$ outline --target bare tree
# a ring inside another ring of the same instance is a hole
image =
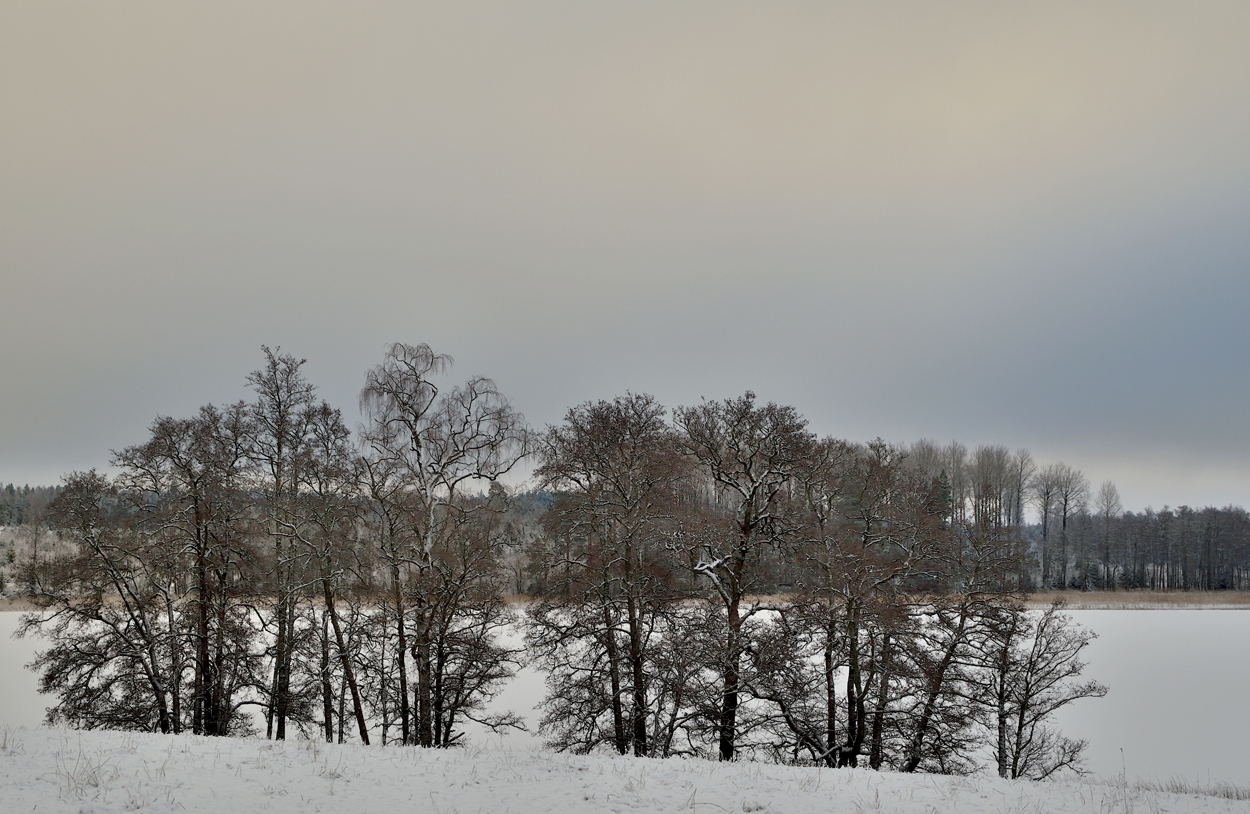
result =
[[[1112,560],[1112,537],[1114,522],[1120,515],[1123,509],[1118,490],[1114,483],[1108,479],[1101,485],[1096,499],[1095,508],[1100,521],[1103,553],[1102,562],[1102,586],[1115,591],[1116,579],[1116,568]]]
[[[942,465],[950,496],[949,500],[951,520],[955,523],[964,523],[967,519],[967,512],[971,489],[967,449],[963,444],[953,441],[942,448]]]
[[[48,506],[52,496],[44,493],[40,490],[32,490],[27,494],[23,495],[26,499],[19,511],[9,511],[18,516],[12,519],[20,519],[15,542],[23,542],[29,553],[29,557],[22,566],[26,591],[31,596],[37,595],[40,590],[38,579],[44,570],[41,566],[41,551],[47,537]],[[54,553],[44,549],[42,553],[45,560]],[[10,551],[16,560],[16,551],[11,547]]]
[[[802,706],[792,695],[788,701],[782,688],[798,689],[802,672],[790,656],[777,660],[788,678],[766,698],[781,707],[784,719],[814,759],[831,765],[856,766],[866,742],[871,742],[870,766],[880,767],[884,723],[898,641],[908,613],[902,597],[905,582],[930,555],[932,546],[944,535],[945,502],[934,492],[934,482],[918,469],[905,465],[903,452],[879,440],[860,448],[828,438],[815,445],[797,476],[802,515],[800,555],[807,569],[801,592],[782,619],[810,637],[817,661],[822,712],[815,727],[796,711]],[[845,668],[842,720],[843,730],[839,734],[838,683]]]
[[[1069,520],[1078,513],[1084,511],[1089,495],[1089,482],[1082,473],[1064,464],[1059,464],[1056,468],[1055,496],[1056,506],[1060,516],[1061,529],[1060,568],[1060,588],[1068,588],[1069,543],[1068,534]]]
[[[298,523],[294,515],[300,485],[299,468],[304,461],[315,390],[300,371],[306,361],[263,346],[266,362],[264,367],[251,373],[247,380],[257,394],[251,409],[254,431],[250,450],[260,473],[259,490],[263,497],[262,509],[272,544],[272,611],[276,632],[273,648],[273,672],[267,716],[267,736],[285,740],[287,720],[290,709],[297,598],[302,578],[296,571],[298,555],[293,538]]]
[[[462,742],[466,720],[497,730],[522,725],[516,715],[485,712],[522,657],[502,635],[517,619],[503,593],[533,587],[542,595],[528,610],[526,645],[549,675],[541,729],[555,747],[646,755],[764,756],[773,760],[939,772],[968,771],[990,728],[1000,773],[1037,778],[1078,764],[1082,745],[1053,732],[1049,716],[1063,705],[1106,689],[1075,681],[1089,637],[1054,608],[1032,619],[1012,598],[1023,582],[1020,528],[1027,495],[1039,508],[1043,527],[1042,584],[1067,584],[1072,551],[1084,567],[1102,530],[1103,581],[1180,586],[1246,584],[1250,515],[1233,509],[1123,514],[1113,484],[1099,490],[1096,519],[1083,512],[1090,490],[1080,473],[1059,463],[1036,473],[1027,451],[919,441],[906,452],[879,439],[863,445],[813,436],[793,407],[758,404],[754,395],[678,409],[671,424],[654,398],[634,395],[579,406],[537,439],[489,379],[444,384],[452,360],[423,345],[394,344],[365,378],[359,445],[302,374],[303,361],[265,348],[265,365],[248,377],[256,400],[153,423],[150,439],[114,455],[120,475],[73,474],[48,512],[57,532],[27,565],[27,580],[42,610],[21,625],[50,633],[53,645],[36,659],[43,689],[59,696],[49,720],[87,726],[223,735],[249,731],[248,704],[266,708],[270,737],[285,738],[289,729],[366,742],[398,725],[403,742],[441,748]],[[542,491],[517,500],[498,481],[536,449]]]
[[[1011,515],[1010,524],[1019,527],[1024,525],[1024,512],[1028,499],[1029,484],[1036,470],[1031,453],[1026,449],[1019,447],[1008,463],[1009,493],[1011,500]]]
[[[1054,712],[1081,698],[1106,696],[1107,687],[1094,681],[1077,682],[1085,666],[1079,654],[1097,636],[1075,624],[1063,611],[1062,601],[1055,601],[1033,620],[1022,605],[1010,604],[997,608],[991,626],[987,700],[993,709],[996,765],[1000,777],[1043,779],[1065,768],[1080,771],[1082,754],[1087,742],[1065,738],[1051,727]]]
[[[775,405],[756,406],[754,393],[749,391],[741,398],[680,408],[675,413],[682,449],[695,461],[714,488],[713,497],[728,526],[725,539],[706,538],[699,542],[699,555],[693,570],[708,580],[725,611],[727,628],[719,665],[722,678],[721,704],[717,724],[720,759],[733,760],[739,699],[739,678],[745,646],[744,624],[762,609],[759,603],[746,601],[756,577],[753,571],[764,548],[776,543],[787,531],[781,513],[782,502],[812,441],[804,420],[792,407]]]
[[[550,514],[554,534],[577,541],[578,556],[563,558],[565,579],[557,579],[531,614],[531,642],[562,663],[568,662],[562,638],[579,633],[588,636],[591,649],[601,648],[612,719],[612,743],[617,752],[651,755],[648,724],[653,709],[649,695],[650,648],[655,630],[673,595],[672,567],[665,544],[672,534],[678,484],[686,478],[685,462],[677,452],[673,430],[665,420],[665,409],[650,396],[630,394],[609,402],[587,403],[569,411],[562,425],[549,428],[541,441],[538,474],[544,486],[560,490]],[[549,698],[548,705],[560,706],[572,700],[557,692]],[[581,609],[589,614],[579,625],[570,624]],[[567,716],[557,713],[552,720],[566,720]]]
[[[146,548],[144,538],[128,532],[108,516],[108,503],[116,501],[116,493],[106,478],[94,472],[70,474],[52,510],[55,525],[72,540],[76,551],[63,561],[45,560],[40,567],[34,599],[41,611],[23,616],[17,633],[20,637],[37,630],[53,644],[37,656],[31,667],[41,672],[39,691],[58,695],[58,703],[48,710],[49,724],[64,723],[87,729],[110,728],[169,733],[179,731],[177,622],[166,617],[161,587],[169,584],[164,571],[170,559]]]
[[[409,551],[413,549],[419,536],[411,510],[402,463],[395,455],[379,453],[366,429],[363,440],[369,450],[360,460],[365,494],[368,500],[368,509],[364,521],[380,559],[386,569],[386,589],[383,606],[395,636],[385,638],[395,646],[391,657],[397,679],[401,743],[412,744],[411,709],[407,658],[406,605],[411,586],[407,584]]]
[[[54,505],[56,520],[75,550],[48,562],[38,601],[53,612],[24,619],[25,628],[46,627],[54,644],[35,663],[44,670],[43,689],[61,696],[53,717],[85,727],[106,726],[180,732],[187,725],[195,734],[218,735],[245,733],[250,727],[238,710],[249,701],[240,697],[243,688],[255,682],[254,630],[243,585],[252,570],[246,506],[240,499],[246,469],[247,413],[241,404],[225,410],[206,406],[194,420],[157,419],[148,442],[118,452],[113,461],[121,470],[116,486],[95,473],[71,475]]]
[[[171,555],[189,583],[192,626],[192,732],[212,735],[226,735],[234,717],[231,683],[238,678],[233,667],[248,648],[247,599],[240,584],[254,566],[248,507],[240,497],[249,474],[249,456],[252,428],[246,406],[237,404],[223,410],[208,405],[194,419],[159,418],[153,425],[149,442],[119,451],[113,461],[121,470],[119,482],[136,515],[136,531],[148,539],[152,550]],[[166,612],[172,620],[180,613],[173,596],[165,596]],[[182,651],[174,651],[177,670],[181,671]]]
[[[350,432],[343,423],[339,412],[323,402],[308,412],[307,421],[309,436],[298,471],[296,503],[293,509],[292,539],[312,562],[312,570],[320,586],[324,609],[324,619],[332,629],[344,681],[349,692],[361,742],[368,746],[370,741],[360,689],[353,666],[353,654],[347,643],[336,601],[351,565],[350,555],[356,541],[357,491],[360,475],[357,455],[349,442]],[[326,715],[326,734],[329,741],[329,719]],[[326,692],[323,685],[323,705]]]
[[[909,666],[899,720],[905,744],[899,768],[907,773],[923,769],[947,773],[967,770],[974,747],[971,733],[976,720],[967,700],[971,695],[970,684],[977,638],[983,634],[983,621],[992,603],[1009,591],[1018,568],[1018,549],[1015,537],[991,526],[963,524],[954,528],[946,546],[935,551],[938,591],[916,611],[927,618],[909,641],[906,656]]]
[[[1040,585],[1044,588],[1050,587],[1050,579],[1053,568],[1050,552],[1050,522],[1055,512],[1062,475],[1062,464],[1050,464],[1038,471],[1029,484],[1029,490],[1032,502],[1038,512],[1041,529],[1041,537],[1039,550]]]
[[[434,746],[437,735],[435,715],[436,654],[439,636],[459,610],[456,606],[439,608],[433,600],[441,594],[455,602],[463,595],[446,584],[445,579],[454,576],[455,569],[445,570],[437,558],[440,550],[475,513],[490,510],[490,503],[470,499],[469,491],[495,482],[528,454],[528,433],[521,415],[515,412],[491,380],[477,376],[443,394],[432,377],[446,371],[453,361],[423,345],[413,346],[397,343],[389,348],[382,363],[368,372],[360,400],[370,422],[363,432],[372,472],[388,471],[403,487],[373,489],[375,499],[392,500],[391,512],[403,512],[415,533],[406,540],[393,540],[392,557],[403,564],[419,588],[411,597],[411,608],[396,610],[398,619],[411,618],[412,630],[411,650],[417,669],[415,740],[423,746]]]
[[[1012,503],[1012,464],[1011,455],[1005,446],[995,445],[984,445],[977,448],[973,454],[969,471],[972,489],[973,515],[972,522],[981,526],[1000,529],[1011,525]]]

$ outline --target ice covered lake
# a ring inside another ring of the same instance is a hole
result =
[[[1129,779],[1185,777],[1192,781],[1224,781],[1250,786],[1250,609],[1071,610],[1071,616],[1100,635],[1089,647],[1086,675],[1110,686],[1107,698],[1084,700],[1064,711],[1059,723],[1065,734],[1089,740],[1088,768],[1110,778],[1124,770]],[[47,702],[37,693],[35,675],[22,668],[38,648],[38,641],[11,639],[19,614],[0,611],[0,725],[33,727],[39,724]],[[501,698],[499,703],[535,718],[532,707],[542,696],[542,680],[529,670],[521,672]],[[506,739],[510,748],[534,748],[538,739],[520,733]]]

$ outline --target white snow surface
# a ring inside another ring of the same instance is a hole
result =
[[[723,764],[699,760],[564,755],[543,751],[476,748],[445,750],[198,737],[40,729],[0,729],[0,811],[99,814],[139,810],[153,812],[430,812],[436,814],[491,812],[843,812],[865,811],[988,814],[1066,812],[1250,812],[1250,802],[1215,797],[1143,791],[1121,783],[1099,781],[1011,782],[988,776],[948,777],[794,767],[754,763]]]

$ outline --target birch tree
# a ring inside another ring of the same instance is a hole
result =
[[[442,568],[437,556],[440,545],[449,543],[456,530],[471,522],[473,512],[489,511],[489,502],[470,500],[473,489],[481,489],[508,473],[528,454],[528,432],[522,416],[514,410],[490,379],[476,376],[443,392],[435,379],[453,364],[451,357],[433,352],[427,345],[390,345],[382,363],[368,371],[360,402],[368,420],[363,435],[372,471],[387,471],[398,485],[374,490],[375,498],[392,501],[389,510],[402,513],[413,533],[392,541],[395,564],[402,564],[417,588],[404,601],[412,606],[395,609],[398,620],[409,619],[413,636],[402,641],[410,647],[417,671],[415,741],[423,746],[435,746],[436,640],[459,608],[438,606],[434,600],[441,595],[455,602],[464,594],[445,584],[456,572]]]

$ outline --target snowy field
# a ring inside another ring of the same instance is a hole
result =
[[[105,814],[137,810],[152,812],[311,812],[418,811],[442,814],[481,812],[762,812],[851,812],[878,811],[923,814],[1046,814],[1050,812],[1175,812],[1250,812],[1250,801],[1146,790],[1115,782],[1012,782],[981,776],[965,778],[885,774],[864,770],[832,770],[743,763],[574,756],[484,748],[445,751],[329,745],[309,741],[276,742],[40,729],[0,732],[0,809],[7,813],[34,812]]]
[[[606,810],[630,794],[666,801],[655,809],[685,807],[713,811],[758,803],[775,811],[804,809],[796,800],[820,799],[827,808],[832,783],[845,783],[836,811],[873,809],[877,793],[883,795],[882,810],[951,811],[1133,811],[1132,795],[1140,796],[1136,811],[1250,811],[1250,803],[1208,802],[1209,808],[1182,807],[1147,792],[1115,785],[1117,779],[1161,781],[1176,779],[1200,787],[1225,782],[1250,788],[1250,701],[1250,610],[1170,609],[1166,610],[1073,610],[1076,620],[1101,635],[1089,648],[1087,675],[1111,686],[1107,698],[1082,701],[1066,710],[1059,722],[1066,735],[1089,739],[1089,766],[1103,781],[1065,786],[1048,785],[1022,809],[1021,786],[978,777],[967,781],[868,776],[857,772],[851,781],[829,774],[817,782],[807,770],[755,766],[726,769],[699,762],[660,763],[560,757],[541,752],[538,740],[524,732],[501,738],[476,735],[473,748],[448,755],[422,755],[422,774],[409,777],[410,762],[394,750],[373,750],[379,766],[363,763],[363,753],[353,747],[318,747],[315,762],[304,745],[276,746],[261,742],[228,743],[152,740],[145,737],[84,733],[80,751],[77,734],[14,730],[38,727],[46,702],[36,691],[35,676],[21,667],[32,658],[38,642],[9,638],[20,614],[0,611],[0,733],[7,727],[25,756],[4,750],[0,812],[30,810],[12,805],[12,800],[61,799],[58,783],[71,784],[72,764],[91,767],[116,753],[116,761],[104,767],[106,775],[144,779],[123,782],[109,804],[124,805],[128,793],[157,804],[167,792],[192,811],[191,801],[142,774],[172,755],[206,755],[205,760],[227,760],[233,773],[212,781],[212,789],[224,795],[229,777],[253,778],[261,796],[253,807],[299,805],[300,793],[321,795],[299,810],[353,810],[337,797],[350,774],[341,772],[340,784],[310,784],[329,754],[355,772],[352,781],[391,801],[417,800],[426,811],[503,811],[489,803],[503,799],[500,783],[514,777],[517,802],[544,809],[585,788],[596,802],[575,798],[580,810]],[[544,692],[540,676],[524,669],[497,704],[534,718],[533,708]],[[439,783],[461,783],[464,794],[447,807],[438,801]],[[281,771],[284,794],[274,782],[260,783],[262,765],[291,767]],[[394,772],[395,789],[372,790],[376,773]],[[809,798],[803,784],[818,782],[823,790]],[[727,782],[741,795],[736,802],[724,796]],[[573,785],[558,791],[544,786],[555,781]],[[63,809],[38,809],[79,811],[80,801]],[[952,795],[962,801],[957,809],[948,804]],[[12,798],[15,783],[24,797]],[[632,777],[635,791],[624,791]],[[224,802],[202,810],[221,810]]]

